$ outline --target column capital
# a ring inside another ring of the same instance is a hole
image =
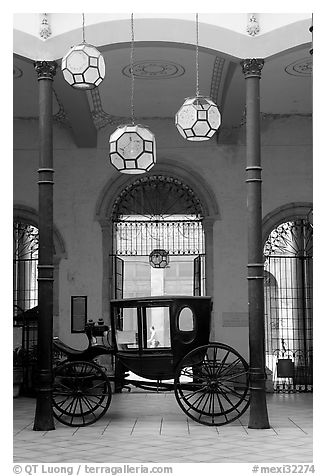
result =
[[[252,77],[256,77],[260,78],[261,76],[261,71],[264,65],[264,60],[262,59],[253,58],[249,58],[247,59],[241,60],[242,71],[245,77],[245,78]]]
[[[35,61],[34,63],[34,67],[37,73],[38,79],[38,80],[42,79],[46,79],[53,80],[54,77],[56,73],[57,63],[56,61],[50,61],[42,60],[40,61]]]

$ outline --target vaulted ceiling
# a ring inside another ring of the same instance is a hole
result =
[[[97,89],[85,92],[75,90],[66,83],[60,69],[61,58],[52,58],[60,63],[53,84],[54,92],[53,105],[54,119],[69,128],[78,147],[96,147],[97,131],[103,128],[118,125],[128,121],[130,117],[131,80],[130,69],[130,42],[121,42],[97,46],[104,56],[106,67],[106,77]],[[134,57],[135,85],[134,98],[136,119],[140,122],[156,118],[170,118],[173,122],[174,116],[186,97],[195,95],[196,78],[195,57],[195,45],[186,43],[163,41],[136,41]],[[263,114],[280,115],[300,114],[309,116],[312,112],[312,66],[311,43],[306,42],[265,58],[261,82],[261,110]],[[245,107],[245,83],[240,64],[240,59],[222,51],[205,47],[201,45],[199,49],[199,81],[201,94],[210,96],[220,108],[222,115],[222,128],[233,128],[239,126],[243,118]],[[14,53],[13,109],[15,118],[38,118],[38,82],[32,59]]]

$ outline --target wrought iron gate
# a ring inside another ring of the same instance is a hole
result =
[[[313,230],[311,224],[305,219],[301,219],[283,223],[273,230],[266,242],[264,249],[265,265],[265,320],[266,342],[266,365],[272,373],[275,391],[312,391],[312,363],[313,341],[312,296],[312,260],[313,244],[312,240]]]

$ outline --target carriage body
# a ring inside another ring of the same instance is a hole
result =
[[[209,340],[211,309],[211,297],[179,296],[159,296],[152,297],[121,299],[111,301],[111,315],[112,343],[116,357],[127,369],[142,378],[156,380],[164,380],[174,378],[176,368],[182,358],[190,351],[200,346],[207,344]],[[150,334],[150,329],[153,324],[157,335],[157,343],[155,347],[149,342]]]
[[[146,390],[174,391],[175,397],[181,409],[191,418],[199,423],[212,426],[220,426],[236,420],[245,412],[249,405],[249,371],[248,364],[236,350],[223,343],[209,342],[211,311],[212,303],[210,297],[188,296],[157,296],[139,298],[117,299],[111,301],[111,325],[88,323],[85,330],[89,341],[89,347],[82,351],[70,348],[60,341],[54,343],[56,348],[66,355],[66,360],[58,365],[54,370],[53,401],[54,416],[61,422],[70,426],[85,426],[93,423],[103,416],[109,408],[112,395],[112,382],[116,391],[133,386]],[[115,374],[110,376],[97,360],[103,354],[111,355],[115,363]],[[153,325],[155,329],[155,340],[149,331]],[[103,345],[103,335],[109,345]],[[101,337],[101,344],[96,338]]]

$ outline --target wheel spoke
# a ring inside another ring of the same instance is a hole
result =
[[[230,353],[229,349],[228,351],[225,355],[222,360],[219,364],[219,368],[217,374],[218,375],[220,375],[224,365]]]
[[[71,399],[71,395],[68,395],[66,398],[60,401],[56,401],[56,405],[59,406],[63,405],[70,397]]]
[[[69,408],[70,409],[72,405],[73,399],[71,402],[71,395],[69,398],[70,400],[70,404],[69,402],[65,408],[64,409],[64,404],[67,402],[68,398],[67,399],[63,401],[58,403],[59,411],[61,411],[61,414],[67,413],[67,409]]]
[[[227,413],[225,410],[223,405],[221,401],[219,393],[215,394],[217,395],[218,403],[219,401],[220,409],[222,410],[221,415],[222,413],[225,419],[227,423],[228,422]]]
[[[189,404],[191,407],[191,408],[195,408],[195,406],[199,400],[200,400],[200,401],[197,406],[198,409],[199,407],[199,406],[202,401],[205,397],[207,393],[208,392],[205,392],[197,398],[193,404],[190,404],[190,401]]]
[[[235,410],[239,415],[241,414],[238,409],[237,406],[239,405],[235,405],[229,398],[226,393],[221,390],[221,392],[220,392],[222,397],[230,404],[232,410]],[[229,413],[231,410],[228,411],[228,412]]]
[[[75,400],[76,402],[74,408],[71,413],[71,418],[70,422],[72,425],[73,420],[75,416],[77,406],[78,402],[78,397],[76,397]]]
[[[78,401],[79,399],[80,412],[82,417],[83,423],[84,424],[85,424],[84,409],[83,411],[81,399],[79,396]]]
[[[204,357],[203,363],[203,367],[207,370],[207,374],[210,376],[212,376],[212,372],[210,367],[208,363],[208,359],[206,357],[206,361]]]
[[[210,397],[210,392],[207,392],[207,397],[205,402],[202,408],[203,409],[198,411],[200,411],[199,417],[199,421],[200,420],[202,416],[205,412],[205,408],[208,400]],[[199,410],[199,407],[198,408]]]
[[[212,421],[214,424],[214,396],[215,396],[213,392],[211,392],[210,397],[209,407],[208,412],[211,416],[212,414]]]
[[[104,405],[106,404],[102,405],[102,401],[104,400],[100,401],[100,403],[94,402],[89,396],[84,394],[85,399],[87,396],[87,400],[92,403],[95,403],[93,404],[97,407],[96,408],[102,407],[100,408],[105,408],[106,405]]]
[[[204,382],[206,381],[206,378],[200,376],[196,374],[195,376],[194,373],[189,371],[188,369],[186,372],[184,368],[182,371],[182,375],[186,376],[200,380]]]
[[[85,404],[89,409],[89,410],[95,417],[95,414],[93,408],[89,403],[87,399],[86,399],[84,395],[81,396],[81,397],[83,400]]]
[[[236,380],[232,380],[232,379],[246,375],[248,375],[248,372],[246,371],[241,371],[240,373],[236,374],[232,374],[228,377],[224,377],[224,375],[220,375],[220,378],[224,380],[222,381],[227,381],[232,382],[232,381],[236,383],[241,383]]]
[[[94,385],[92,385],[92,389],[99,388],[101,386],[103,386],[104,382],[103,381],[99,381],[98,384]]]
[[[76,397],[72,395],[71,397],[71,401],[65,408],[61,407],[63,408],[63,412],[66,413],[69,411],[70,412],[73,406],[76,399]]]
[[[242,363],[241,362],[239,358],[238,359],[232,362],[226,366],[220,374],[220,376],[223,376],[228,374],[230,370],[232,370],[238,363]]]
[[[242,399],[247,394],[241,394],[237,392],[235,392],[237,391],[233,389],[235,388],[230,387],[225,384],[221,383],[220,386],[220,387],[224,387],[229,390],[229,392],[238,397]]]

